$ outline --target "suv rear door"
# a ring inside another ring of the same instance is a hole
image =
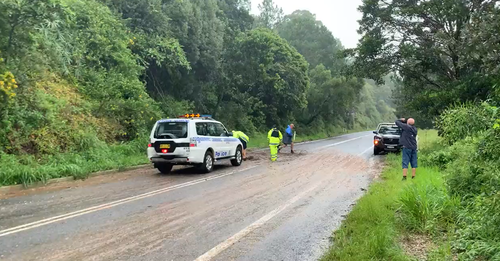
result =
[[[153,134],[153,138],[155,139],[154,148],[157,153],[165,153],[161,150],[166,149],[168,154],[183,154],[184,150],[178,148],[189,147],[189,135],[188,120],[179,120],[173,119],[169,120],[159,121]]]

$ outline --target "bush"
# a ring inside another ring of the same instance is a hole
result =
[[[494,119],[497,113],[497,108],[489,106],[487,103],[481,105],[467,104],[454,106],[443,112],[440,116],[436,124],[439,134],[444,138],[442,139],[450,145],[467,137],[473,137],[485,131],[493,126],[491,123]]]
[[[455,243],[453,241],[453,246],[459,254],[460,260],[500,260],[500,193],[492,197],[487,197],[479,196],[470,201],[469,205],[461,213],[459,221],[460,227],[457,231]]]
[[[442,115],[438,124],[443,139],[448,143],[453,145],[430,157],[435,157],[441,166],[445,165],[446,180],[450,194],[459,196],[462,202],[457,221],[457,229],[452,245],[453,249],[458,252],[460,260],[496,260],[500,259],[500,206],[500,122],[497,118],[497,108],[484,103],[480,105],[471,105],[457,106],[449,109]]]
[[[438,231],[438,229],[445,229],[456,220],[458,208],[460,204],[459,198],[451,196],[446,190],[439,172],[427,169],[428,175],[423,179],[419,176],[419,180],[415,183],[405,188],[399,198],[400,206],[399,210],[400,216],[400,221],[406,230],[413,232],[424,233],[433,233]]]

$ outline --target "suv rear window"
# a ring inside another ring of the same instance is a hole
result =
[[[154,134],[154,137],[158,139],[170,139],[187,138],[188,136],[188,129],[187,122],[162,122],[157,125],[157,126],[156,130]]]

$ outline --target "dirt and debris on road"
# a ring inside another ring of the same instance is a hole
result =
[[[367,149],[365,143],[355,146],[346,146],[341,149],[331,148],[319,151],[311,144],[311,149],[297,149],[295,154],[281,151],[276,162],[271,162],[268,150],[253,151],[248,154],[254,158],[237,168],[221,162],[212,174],[201,174],[192,168],[179,169],[168,175],[159,174],[156,170],[149,168],[95,177],[82,181],[55,184],[31,190],[25,196],[5,198],[0,205],[1,230],[73,212],[78,214],[63,221],[31,229],[0,238],[0,252],[5,260],[163,260],[167,257],[173,260],[193,260],[249,225],[267,215],[286,202],[305,191],[310,191],[302,198],[282,211],[278,216],[269,220],[221,253],[216,260],[315,260],[328,245],[328,238],[341,221],[352,205],[363,193],[380,168],[379,162],[370,157],[359,156]],[[114,207],[106,207],[88,214],[80,211],[105,203],[130,199],[130,202]],[[184,187],[174,190],[135,200],[136,196],[180,185]],[[225,177],[211,180],[215,175]],[[348,154],[342,150],[352,150]]]
[[[270,209],[310,184],[320,183],[329,186],[342,187],[343,191],[359,191],[359,179],[354,175],[368,168],[366,161],[358,157],[338,152],[326,154],[316,154],[300,153],[290,154],[280,153],[278,162],[269,162],[267,151],[253,154],[263,169],[258,173],[238,179],[225,186],[205,190],[202,196],[193,195],[163,202],[150,202],[140,211],[115,220],[104,222],[96,228],[81,228],[79,233],[69,241],[53,242],[49,247],[52,251],[46,252],[47,246],[37,247],[26,251],[19,258],[43,256],[48,260],[112,260],[121,257],[126,253],[144,257],[158,251],[165,251],[172,246],[187,247],[181,242],[190,242],[200,235],[210,238],[210,234],[223,229],[219,226],[245,220],[249,217],[258,216],[262,209]],[[328,193],[335,197],[334,191]],[[227,213],[233,213],[228,218]],[[322,190],[329,190],[327,186]],[[182,256],[176,256],[182,260]]]

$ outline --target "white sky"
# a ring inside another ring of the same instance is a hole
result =
[[[322,21],[325,26],[329,28],[333,35],[341,41],[344,47],[349,48],[355,48],[360,37],[357,33],[358,25],[358,20],[361,19],[362,14],[357,11],[358,6],[362,4],[362,0],[274,0],[275,3],[282,8],[285,14],[289,14],[296,10],[307,10],[316,15],[317,20]],[[251,0],[252,4],[252,8],[251,12],[254,14],[259,14],[258,5],[263,0]]]

